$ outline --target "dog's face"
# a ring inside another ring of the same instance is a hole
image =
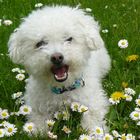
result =
[[[38,77],[46,77],[47,81],[59,82],[63,82],[69,80],[73,80],[80,77],[83,69],[88,64],[88,60],[90,56],[90,51],[95,50],[103,46],[103,42],[99,34],[99,28],[97,24],[94,19],[89,16],[85,15],[85,14],[82,10],[65,7],[47,7],[43,9],[36,11],[29,15],[25,20],[20,26],[15,33],[12,34],[9,41],[9,51],[11,59],[16,63],[23,64],[26,68],[29,74]]]

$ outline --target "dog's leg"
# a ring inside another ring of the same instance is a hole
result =
[[[98,110],[99,111],[95,110],[89,110],[89,111],[84,113],[81,124],[83,125],[81,126],[85,129],[89,129],[91,131],[96,127],[98,126],[99,127],[103,128],[103,130],[107,131],[107,125],[106,127],[104,117],[106,113],[106,112],[107,111],[102,109],[102,112]]]
[[[35,131],[33,133],[36,135],[41,134],[39,135],[44,135],[45,134],[46,136],[47,131],[47,127],[46,120],[47,120],[45,116],[40,114],[33,113],[29,116],[28,121],[29,122],[31,122],[35,124]]]

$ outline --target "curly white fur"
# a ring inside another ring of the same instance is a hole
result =
[[[99,31],[100,29],[98,23],[94,19],[94,18],[86,14],[83,10],[75,8],[64,6],[57,6],[53,7],[46,7],[32,12],[24,21],[19,27],[16,32],[11,35],[9,42],[9,50],[10,56],[14,63],[18,63],[24,65],[28,72],[30,76],[26,88],[25,99],[27,104],[31,106],[33,111],[28,120],[35,123],[39,130],[45,129],[44,124],[45,120],[51,118],[53,113],[61,106],[64,100],[70,103],[74,101],[86,105],[89,109],[88,113],[83,116],[82,125],[87,128],[92,129],[96,126],[104,126],[104,117],[107,112],[109,104],[101,84],[101,80],[110,69],[110,58],[104,46],[104,43],[100,36]],[[53,53],[57,52],[63,54],[64,58],[64,63],[69,65],[68,78],[65,82],[57,82],[54,78],[54,76],[50,70],[52,63],[50,59]],[[80,78],[82,74],[85,81],[85,86],[62,94],[58,95],[53,94],[50,89],[51,86],[58,86],[58,87],[63,85],[68,86],[72,84],[76,78]],[[35,47],[37,43],[42,40],[48,43],[40,48]],[[71,43],[64,41],[71,36],[73,39]]]

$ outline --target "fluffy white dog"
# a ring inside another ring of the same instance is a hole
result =
[[[99,33],[100,29],[98,23],[94,19],[94,18],[88,15],[82,10],[77,8],[73,8],[65,6],[55,6],[53,7],[46,7],[32,12],[24,21],[19,27],[11,36],[9,42],[9,51],[11,59],[16,63],[24,65],[26,69],[29,74],[29,80],[27,83],[26,88],[25,99],[26,103],[32,107],[32,112],[29,118],[29,121],[33,122],[39,130],[45,130],[45,119],[51,119],[54,112],[58,110],[61,105],[62,107],[63,101],[70,103],[74,102],[78,102],[88,107],[88,112],[84,114],[82,121],[82,127],[92,129],[96,126],[105,126],[104,117],[107,112],[109,103],[104,93],[101,82],[102,78],[106,75],[110,68],[110,58]]]

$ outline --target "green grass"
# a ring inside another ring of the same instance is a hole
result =
[[[106,117],[110,131],[114,129],[119,131],[121,133],[131,133],[137,136],[140,134],[140,127],[136,126],[135,122],[130,119],[129,114],[134,110],[135,106],[135,100],[140,92],[140,61],[132,62],[130,63],[126,62],[126,57],[132,54],[136,54],[140,55],[140,40],[139,42],[140,34],[140,19],[138,14],[140,13],[140,0],[78,0],[30,0],[0,0],[0,18],[4,20],[5,19],[9,19],[13,21],[13,24],[10,26],[0,26],[0,54],[3,53],[4,55],[0,55],[0,108],[6,108],[10,111],[16,110],[19,108],[15,106],[15,102],[11,98],[11,94],[18,91],[24,91],[24,83],[20,82],[15,79],[15,74],[11,73],[11,69],[18,66],[12,63],[7,55],[7,43],[10,35],[13,31],[21,22],[21,18],[25,17],[30,12],[34,9],[34,5],[39,2],[40,2],[46,5],[57,4],[61,4],[65,5],[76,6],[80,1],[82,9],[88,7],[94,10],[92,13],[101,26],[101,29],[107,29],[110,31],[105,34],[101,33],[112,60],[112,68],[110,72],[103,82],[105,89],[109,97],[114,91],[122,91],[123,89],[121,85],[122,81],[128,82],[129,86],[134,89],[137,93],[132,102],[128,102],[122,101],[119,105],[110,107],[110,110]],[[9,138],[1,138],[4,140],[8,139],[11,140],[15,140],[42,139],[40,138],[28,138],[25,134],[21,133],[21,134],[18,133],[13,136]],[[127,39],[129,43],[129,47],[125,49],[120,49],[117,45],[118,41],[123,38]],[[64,133],[60,140],[73,140],[78,137],[81,132],[77,132],[80,130],[76,130],[69,138]],[[11,123],[16,123],[18,127],[23,124],[25,119],[19,117],[15,119],[11,117]],[[113,24],[117,24],[116,28],[113,27]],[[104,7],[109,6],[106,8]]]

